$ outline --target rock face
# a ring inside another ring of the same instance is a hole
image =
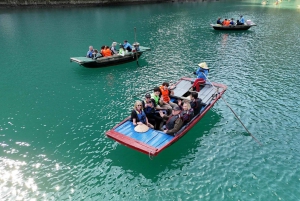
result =
[[[139,4],[152,3],[173,2],[177,2],[190,1],[192,0],[0,0],[0,7],[55,7],[76,6],[101,6],[112,5],[133,4]],[[198,0],[194,0],[192,1],[197,1]]]

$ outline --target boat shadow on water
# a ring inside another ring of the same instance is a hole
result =
[[[130,172],[133,176],[137,176],[142,175],[153,182],[159,180],[160,175],[171,170],[175,170],[194,162],[195,158],[202,154],[205,155],[207,153],[198,151],[203,146],[202,144],[203,138],[207,137],[209,138],[211,131],[215,126],[221,120],[222,116],[215,111],[215,109],[211,109],[211,110],[207,112],[206,116],[184,136],[178,141],[173,144],[173,145],[166,148],[164,152],[153,158],[150,156],[148,157],[141,153],[131,149],[128,149],[128,147],[118,144],[115,149],[110,151],[106,157],[112,160],[111,166],[116,166],[121,168],[126,172]]]

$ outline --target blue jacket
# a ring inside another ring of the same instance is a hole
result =
[[[208,69],[204,69],[199,67],[196,72],[197,78],[201,78],[205,80],[206,80],[206,77],[205,76],[207,76],[209,71]],[[203,72],[205,75],[204,77]]]

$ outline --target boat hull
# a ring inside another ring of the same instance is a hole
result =
[[[246,30],[250,29],[252,26],[256,26],[255,24],[249,25],[238,25],[232,26],[234,25],[226,26],[212,24],[210,25],[216,30],[224,30],[233,31]]]
[[[168,135],[161,131],[150,129],[145,133],[135,133],[134,127],[130,121],[130,117],[128,117],[120,123],[110,130],[106,132],[107,136],[124,145],[140,152],[153,156],[155,156],[168,147],[177,141],[182,137],[194,126],[199,122],[202,118],[214,105],[222,96],[226,90],[228,86],[218,83],[212,83],[213,85],[206,86],[198,92],[198,96],[207,104],[204,108],[202,108],[200,113],[192,119],[192,120],[173,136]],[[181,78],[176,84],[175,93],[173,97],[186,99],[184,91],[184,87],[187,87],[187,91],[192,85],[193,78]],[[215,92],[215,89],[218,89],[218,92]],[[178,88],[176,92],[176,88]]]
[[[127,53],[123,56],[119,55],[115,55],[107,57],[103,57],[96,59],[89,58],[85,57],[72,57],[70,58],[70,62],[74,62],[77,63],[82,66],[89,68],[96,68],[112,66],[130,62],[135,61],[146,51],[150,51],[151,49],[147,47],[141,46],[140,47],[140,51],[136,52],[131,52]]]

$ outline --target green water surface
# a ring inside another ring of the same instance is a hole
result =
[[[300,200],[299,108],[300,14],[300,1],[282,1],[276,6],[272,0],[263,6],[260,1],[233,1],[168,3],[124,6],[79,8],[0,9],[0,98],[0,200],[246,200],[272,201],[277,200]],[[166,81],[175,81],[184,76],[191,77],[198,63],[206,61],[210,68],[209,79],[227,85],[228,89],[224,97],[251,133],[260,141],[262,147],[248,134],[223,101],[219,101],[194,128],[189,131],[183,138],[165,150],[152,160],[146,155],[125,147],[106,137],[105,132],[129,115],[135,100],[143,98],[144,92]],[[84,56],[90,44],[98,49],[103,45],[110,45],[114,41],[119,43],[126,39],[132,44],[135,39],[134,27],[136,27],[136,39],[143,46],[150,47],[153,51],[143,54],[138,63],[134,62],[106,68],[90,69],[69,61],[69,57]],[[214,31],[210,26],[219,17],[237,19],[241,13],[258,25],[247,31],[233,32]]]

